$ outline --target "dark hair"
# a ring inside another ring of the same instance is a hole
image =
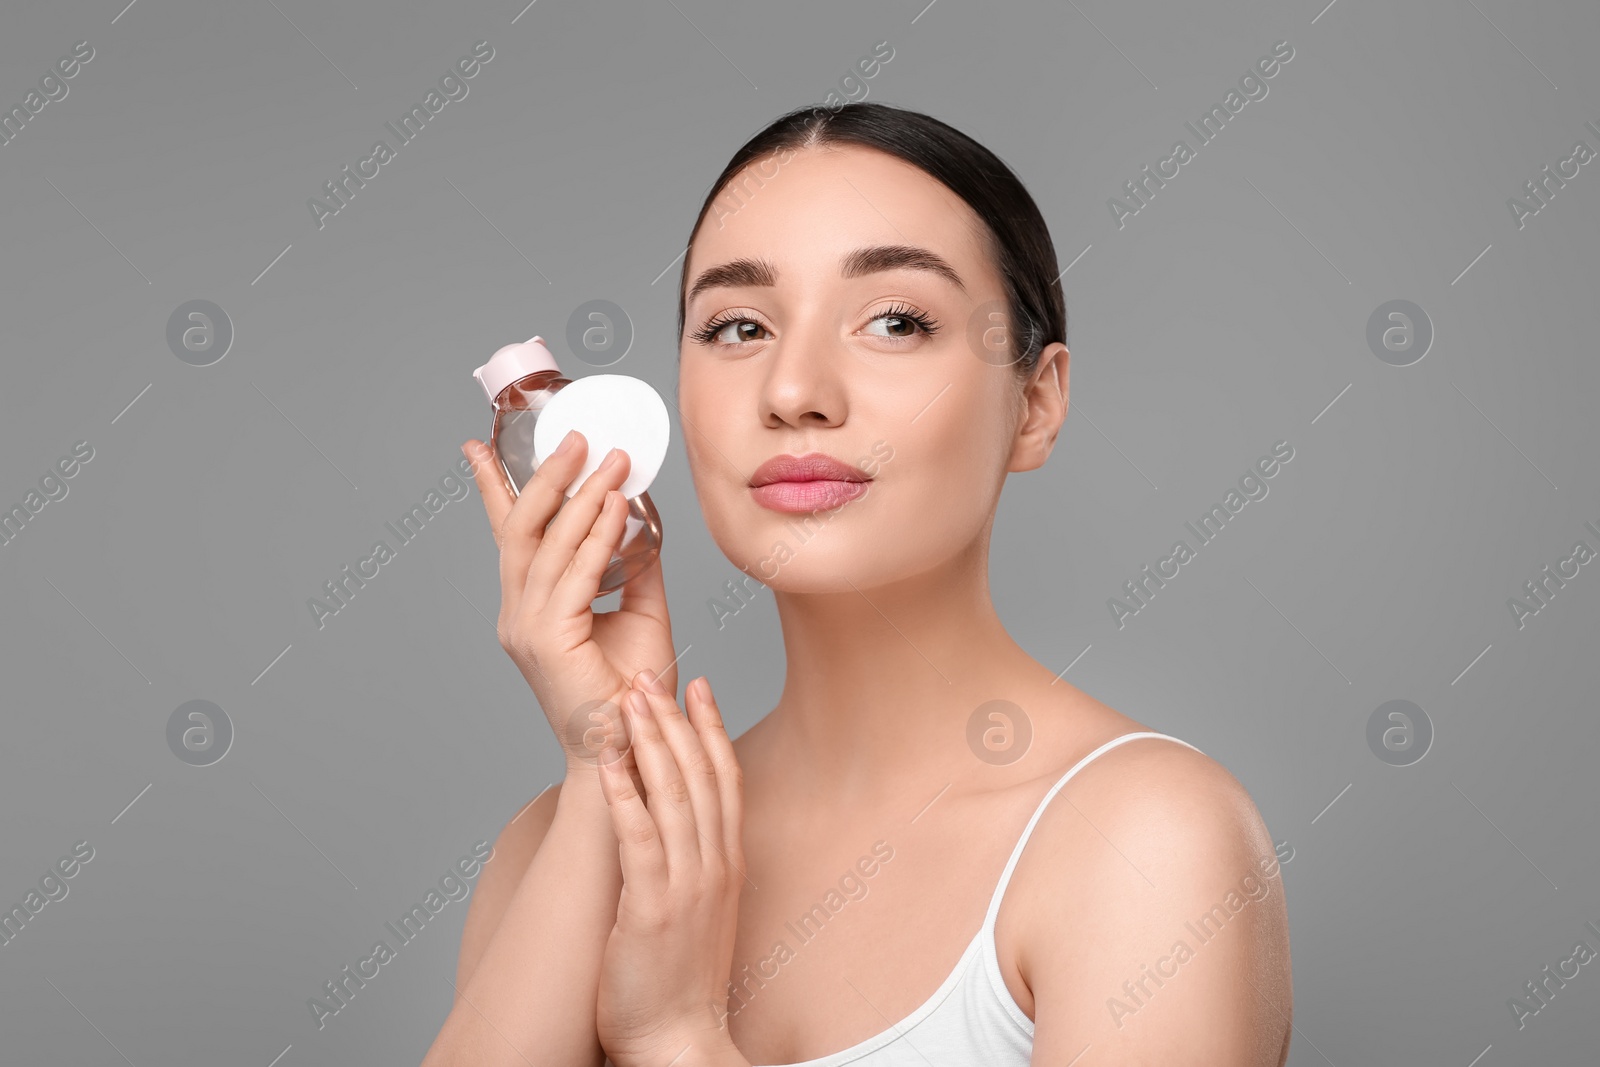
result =
[[[729,182],[750,163],[769,155],[815,145],[852,144],[876,148],[920,168],[965,201],[987,226],[986,240],[1004,284],[1010,315],[1011,358],[1024,376],[1032,371],[1045,344],[1066,340],[1066,311],[1055,251],[1046,224],[1035,202],[1015,173],[989,149],[959,130],[929,115],[880,103],[856,102],[833,108],[818,105],[798,108],[779,117],[747,141],[734,155],[712,187],[691,230],[690,241]],[[678,292],[678,335],[681,340],[685,328],[687,257]]]

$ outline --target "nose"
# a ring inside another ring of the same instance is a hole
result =
[[[793,328],[768,349],[766,374],[759,399],[763,424],[769,428],[790,427],[800,429],[838,426],[847,415],[842,362],[846,354],[818,332]]]

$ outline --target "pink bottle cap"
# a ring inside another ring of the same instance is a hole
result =
[[[492,404],[507,386],[528,375],[543,371],[560,371],[555,359],[540,337],[536,335],[526,342],[509,344],[498,349],[485,364],[474,370],[473,375],[481,384]]]

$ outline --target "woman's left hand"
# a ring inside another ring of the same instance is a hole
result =
[[[609,746],[600,756],[601,783],[617,838],[623,879],[615,925],[604,948],[597,998],[597,1034],[610,1061],[620,1067],[692,1067],[748,1065],[732,1042],[726,1022],[729,980],[741,887],[745,879],[742,845],[742,773],[705,677],[686,687],[687,718],[650,671],[642,671],[623,701],[630,727],[631,747],[647,794],[643,799]]]

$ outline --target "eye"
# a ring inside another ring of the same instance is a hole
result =
[[[734,345],[763,339],[758,333],[770,333],[760,322],[734,312],[724,312],[690,333],[691,340],[703,345]],[[884,320],[886,332],[871,331],[874,335],[894,339],[912,339],[918,331],[932,337],[942,326],[928,314],[909,306],[898,304],[872,318],[872,324]],[[731,326],[733,336],[731,340],[726,336]]]
[[[758,321],[729,313],[723,313],[697,329],[691,335],[693,340],[702,345],[719,344],[732,344],[761,339],[751,335],[750,330],[766,330]],[[737,327],[737,339],[732,341],[718,338],[731,326]]]
[[[930,316],[916,309],[902,305],[896,306],[874,317],[872,322],[886,321],[888,332],[874,335],[900,339],[910,339],[919,330],[930,336],[940,330],[940,324]]]

